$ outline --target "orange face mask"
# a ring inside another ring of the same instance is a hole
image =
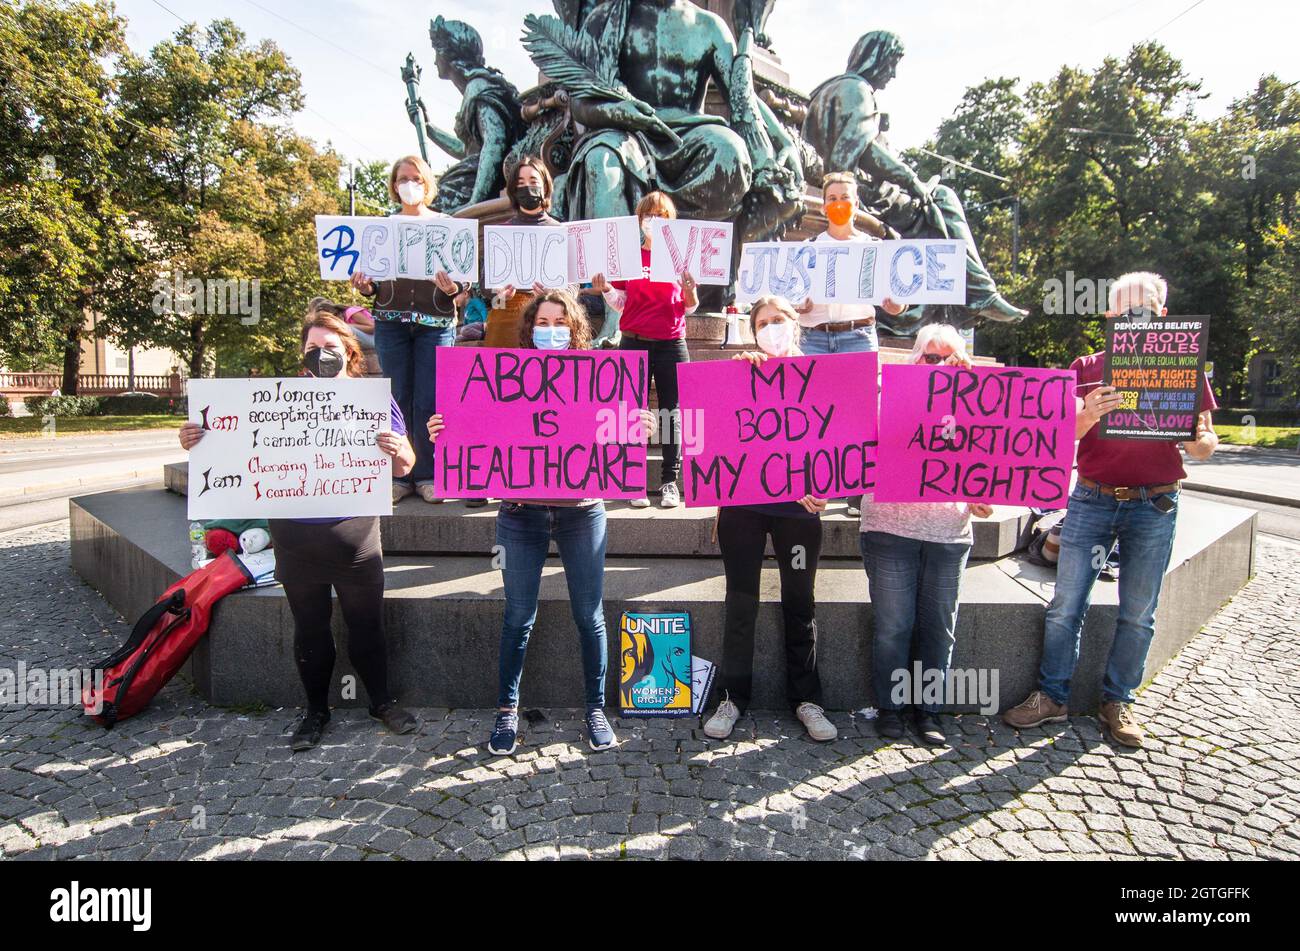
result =
[[[852,220],[854,213],[853,203],[848,200],[837,200],[826,203],[825,208],[825,213],[828,220],[837,227],[842,227],[846,225]]]

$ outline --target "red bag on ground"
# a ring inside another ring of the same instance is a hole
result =
[[[227,551],[210,563],[177,582],[139,619],[126,643],[111,656],[92,668],[94,679],[83,688],[82,702],[85,713],[107,728],[140,712],[183,665],[198,642],[207,631],[213,605],[228,594],[254,582],[253,576],[232,552]]]

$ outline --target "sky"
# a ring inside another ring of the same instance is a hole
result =
[[[922,145],[953,110],[966,88],[992,76],[1017,76],[1025,83],[1049,79],[1063,64],[1093,69],[1107,56],[1123,56],[1133,44],[1154,37],[1166,45],[1209,95],[1198,107],[1204,116],[1220,114],[1228,103],[1249,93],[1262,73],[1275,72],[1286,82],[1300,81],[1293,45],[1300,22],[1299,0],[893,0],[778,0],[767,27],[776,53],[791,76],[791,86],[806,93],[823,80],[840,72],[857,37],[872,29],[888,29],[900,35],[907,50],[897,77],[881,98],[891,117],[890,141],[899,149]],[[436,5],[394,0],[117,0],[118,12],[128,19],[128,43],[140,54],[187,22],[231,18],[254,40],[270,39],[282,48],[302,74],[307,108],[293,120],[298,131],[357,160],[389,159],[418,149],[414,131],[405,113],[405,89],[398,73],[409,51],[425,69],[421,91],[433,122],[449,130],[460,99],[454,87],[437,79],[427,30],[435,14],[471,23],[483,36],[488,64],[500,69],[522,91],[536,83],[537,71],[518,41],[525,13],[553,13],[550,0],[446,0]],[[440,169],[451,162],[434,148],[433,166]]]

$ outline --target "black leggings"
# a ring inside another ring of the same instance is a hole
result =
[[[760,585],[767,538],[770,533],[779,570],[785,646],[787,696],[793,708],[806,701],[822,705],[822,690],[816,666],[815,579],[822,543],[822,527],[820,518],[776,515],[741,507],[724,507],[718,522],[718,537],[726,578],[723,659],[720,673],[724,691],[742,713],[751,702],[756,624],[760,601]]]
[[[336,651],[330,623],[332,612],[331,584],[323,583],[286,582],[282,585],[294,618],[296,663],[307,695],[309,712],[328,712],[329,694],[336,656]],[[334,588],[348,629],[348,657],[366,689],[372,712],[392,699],[388,690],[383,609],[384,584],[378,583],[334,584]]]

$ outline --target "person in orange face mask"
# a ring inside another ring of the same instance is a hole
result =
[[[818,355],[878,350],[875,308],[868,304],[815,304],[809,299],[796,308],[801,326],[801,350],[808,355]],[[829,223],[827,231],[817,237],[815,241],[871,241],[879,239],[856,229],[854,222],[858,208],[856,176],[850,172],[832,172],[823,178],[824,209]],[[882,306],[891,315],[900,314],[905,307],[887,299]],[[860,498],[849,499],[849,516],[859,516]]]

